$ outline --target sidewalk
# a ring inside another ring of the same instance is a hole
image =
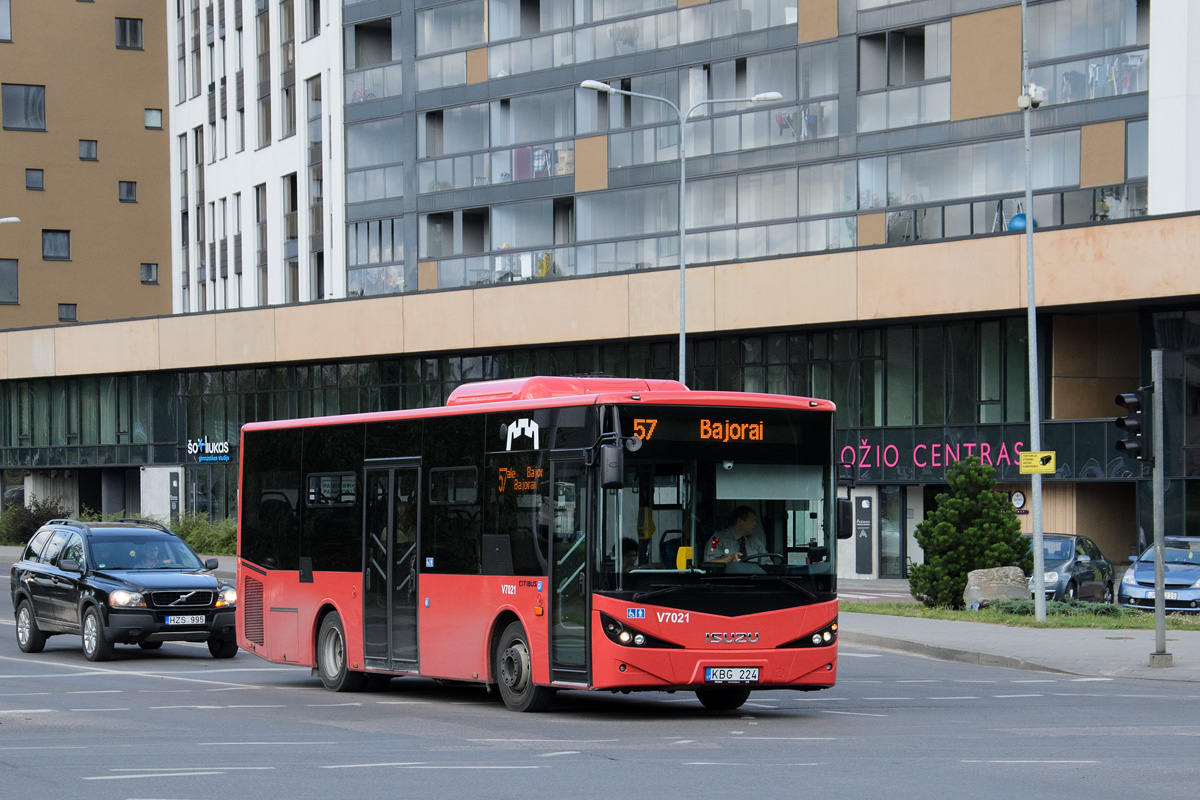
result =
[[[1168,668],[1150,668],[1149,656],[1155,649],[1155,630],[1047,629],[1012,627],[962,621],[936,620],[861,613],[841,613],[839,617],[841,639],[846,642],[892,649],[939,659],[985,665],[1063,673],[1089,677],[1117,677],[1200,682],[1200,632],[1167,630],[1166,635],[1166,652],[1172,654],[1174,665]]]

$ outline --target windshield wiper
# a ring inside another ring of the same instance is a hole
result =
[[[632,602],[642,602],[646,599],[679,591],[686,589],[711,589],[713,584],[681,584],[661,585],[661,584],[649,591],[644,591],[635,593],[632,598]]]

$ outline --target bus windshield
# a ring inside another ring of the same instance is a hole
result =
[[[835,533],[831,522],[832,474],[828,464],[830,415],[807,412],[720,409],[636,409],[637,417],[622,413],[622,432],[635,431],[635,444],[624,453],[623,487],[603,491],[596,541],[599,589],[640,593],[667,591],[690,586],[738,583],[805,595],[813,602],[834,591]]]

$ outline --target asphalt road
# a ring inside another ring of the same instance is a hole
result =
[[[113,662],[87,663],[74,638],[53,637],[42,654],[24,656],[17,647],[7,594],[0,615],[0,783],[5,798],[308,798],[364,796],[437,798],[504,797],[780,797],[995,798],[1055,796],[1193,798],[1199,688],[1195,684],[1089,679],[937,661],[858,646],[843,646],[838,686],[822,693],[761,692],[735,713],[708,713],[691,693],[619,695],[563,692],[547,714],[513,714],[479,688],[439,686],[425,679],[397,679],[383,692],[352,695],[328,694],[308,670],[272,665],[244,652],[227,661],[212,660],[203,645],[167,644],[159,652],[119,646]]]

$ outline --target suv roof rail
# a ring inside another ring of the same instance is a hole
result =
[[[53,524],[80,528],[86,530],[90,529],[88,523],[83,521],[69,518],[58,518],[49,520],[44,524],[49,525]]]
[[[123,518],[114,521],[124,523],[131,523],[151,526],[159,529],[165,532],[175,534],[165,525],[155,520],[133,517],[128,518]]]

